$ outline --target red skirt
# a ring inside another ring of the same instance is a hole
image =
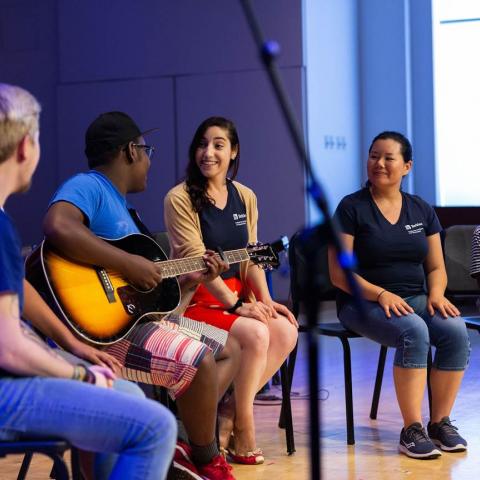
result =
[[[224,305],[215,297],[211,294],[202,283],[197,289],[195,294],[192,299],[184,314],[187,318],[207,323],[221,329],[229,331],[234,322],[240,315],[231,314],[226,311]],[[236,276],[223,281],[231,291],[236,293],[238,297],[242,297],[242,283]]]

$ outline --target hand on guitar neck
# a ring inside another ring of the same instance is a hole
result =
[[[161,266],[158,262],[154,262],[139,255],[129,254],[125,254],[125,265],[121,272],[130,283],[143,290],[149,290],[154,288],[162,281]],[[188,289],[196,287],[199,283],[208,282],[215,278],[229,268],[229,264],[225,262],[211,250],[207,250],[202,258],[205,262],[206,270],[194,272],[181,276],[179,282],[182,288]]]
[[[208,282],[229,269],[229,264],[221,259],[213,250],[207,250],[202,258],[205,262],[206,270],[194,272],[181,276],[179,279],[180,286],[185,290],[195,288],[198,284]]]

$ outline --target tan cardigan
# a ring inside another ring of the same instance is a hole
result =
[[[170,258],[180,258],[203,255],[206,249],[202,237],[199,214],[194,210],[184,181],[168,192],[164,200],[164,221],[168,233],[171,251]],[[240,183],[232,181],[246,207],[247,218],[248,238],[249,243],[257,241],[257,223],[258,219],[257,198],[253,191]],[[174,313],[181,313],[188,305],[195,291],[195,289],[188,294],[184,293],[180,306]],[[250,262],[242,262],[240,266],[240,275],[244,288],[248,288],[246,281],[246,275]],[[250,290],[246,290],[246,296],[251,302],[255,298]]]

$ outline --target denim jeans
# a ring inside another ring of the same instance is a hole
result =
[[[94,462],[94,479],[108,479],[118,459],[118,455],[114,453],[99,453],[95,455]],[[112,388],[116,391],[127,393],[130,395],[134,395],[141,398],[145,398],[145,394],[141,388],[136,383],[121,379],[116,379],[113,384]],[[81,361],[85,364],[89,363],[78,359],[76,363]]]
[[[436,348],[433,366],[440,370],[460,371],[465,369],[468,363],[470,351],[470,343],[464,319],[460,317],[453,317],[443,318],[437,311],[432,317],[428,312],[426,303],[428,298],[424,294],[403,298],[413,309],[414,313],[398,317],[393,312],[390,319],[386,316],[382,307],[376,302],[366,302],[366,318],[361,318],[352,302],[346,303],[339,312],[338,316],[341,323],[347,328],[383,345],[396,348],[394,362],[395,366],[406,368],[426,368],[428,351],[431,344]]]
[[[95,455],[94,462],[94,479],[108,479],[118,459],[118,455],[114,453],[99,453]],[[122,392],[137,396],[138,397],[145,398],[145,394],[141,388],[136,383],[126,380],[120,379],[116,379],[113,384],[113,390]],[[87,366],[91,366],[91,363],[59,348],[55,348],[55,353],[60,356],[73,365],[81,363]]]
[[[70,380],[34,377],[35,378],[0,378],[0,440],[13,440],[23,437],[43,436],[64,438],[78,448],[95,452],[114,453],[118,454],[118,459],[110,475],[109,479],[165,479],[172,458],[176,437],[176,423],[172,414],[158,403],[133,395]]]

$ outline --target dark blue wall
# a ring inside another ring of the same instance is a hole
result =
[[[304,198],[303,175],[267,79],[261,65],[239,3],[235,0],[117,1],[0,0],[0,32],[1,80],[21,85],[32,91],[40,100],[43,106],[41,137],[42,158],[31,193],[8,202],[7,208],[15,217],[25,243],[40,240],[41,220],[49,198],[58,184],[73,173],[87,168],[83,150],[83,134],[90,121],[100,112],[113,109],[124,110],[133,116],[141,128],[161,127],[148,141],[156,146],[147,192],[131,197],[152,230],[163,229],[162,199],[164,195],[183,175],[188,145],[198,123],[211,114],[226,115],[236,122],[240,135],[242,154],[239,180],[254,188],[259,198],[260,216],[259,232],[262,239],[269,240],[281,234],[290,234],[304,222]],[[261,0],[254,3],[266,35],[279,41],[282,47],[280,65],[299,120],[302,116],[302,86],[304,70],[302,62],[301,0]]]

